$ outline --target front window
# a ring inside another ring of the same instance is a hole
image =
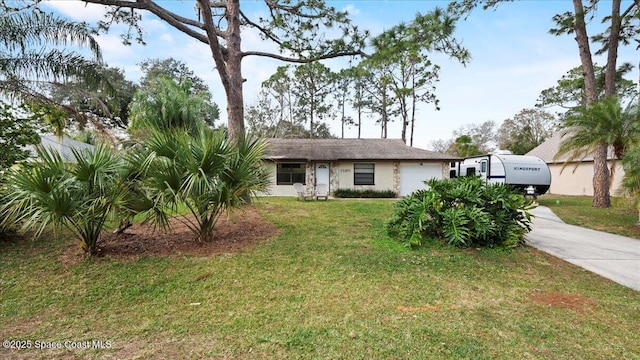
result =
[[[374,185],[375,171],[375,163],[355,163],[354,166],[354,185]]]
[[[295,183],[299,183],[306,184],[305,167],[305,163],[277,163],[277,185],[291,185]]]

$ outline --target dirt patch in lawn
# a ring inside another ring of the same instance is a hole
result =
[[[147,224],[134,224],[121,234],[106,232],[102,234],[99,244],[100,255],[112,258],[134,259],[145,256],[160,257],[168,257],[185,255],[204,256],[219,254],[235,253],[260,242],[268,240],[282,231],[261,217],[255,208],[248,206],[229,217],[221,217],[215,227],[215,237],[213,241],[207,242],[197,241],[185,223],[186,218],[180,216],[170,219],[171,228],[167,233],[159,229],[154,230],[152,226]]]
[[[530,296],[533,301],[543,305],[555,308],[566,308],[575,310],[579,312],[583,312],[587,309],[596,305],[594,301],[588,299],[583,297],[559,292],[546,292],[538,290],[531,293]]]

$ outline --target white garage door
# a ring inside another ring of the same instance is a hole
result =
[[[434,178],[441,179],[442,177],[442,164],[414,163],[401,163],[399,168],[400,174],[400,196],[405,196],[410,194],[415,190],[428,188],[428,186],[424,184],[424,181]]]

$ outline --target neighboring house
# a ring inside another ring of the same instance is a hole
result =
[[[284,196],[296,196],[293,183],[303,183],[307,190],[313,190],[317,184],[327,183],[331,194],[337,189],[360,189],[393,190],[402,197],[418,189],[427,187],[423,182],[432,178],[449,178],[450,161],[460,160],[454,156],[434,152],[407,146],[401,139],[269,139],[267,151],[264,160],[272,175],[271,195]]]
[[[44,135],[40,135],[41,139],[41,143],[40,143],[43,147],[55,150],[59,152],[64,160],[68,162],[75,162],[75,158],[73,155],[72,149],[79,151],[87,149],[90,150],[94,149],[94,146],[89,144],[74,140],[66,136],[63,137],[61,143],[58,137],[50,134],[46,134]],[[29,146],[29,150],[33,156],[36,156],[35,147]]]
[[[551,194],[566,195],[576,195],[593,196],[593,157],[589,154],[583,159],[578,159],[570,163],[562,170],[564,164],[570,155],[564,155],[558,159],[554,159],[562,141],[565,132],[556,132],[553,136],[526,154],[539,157],[547,163],[551,172],[551,186],[549,192]],[[622,161],[618,160],[616,163],[615,170],[610,189],[610,194],[615,196],[620,187],[624,172],[622,165]],[[615,158],[610,148],[608,156],[608,166],[610,170]]]

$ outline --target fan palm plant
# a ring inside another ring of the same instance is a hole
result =
[[[258,140],[249,140],[239,143],[230,142],[223,131],[215,131],[202,126],[194,136],[182,129],[149,129],[141,144],[148,151],[146,156],[137,155],[138,168],[143,169],[142,187],[152,203],[166,205],[169,210],[176,211],[181,204],[186,207],[191,215],[182,217],[183,221],[200,241],[211,241],[214,237],[214,227],[222,214],[238,207],[246,201],[245,195],[266,191],[268,184],[268,177],[261,164],[261,159],[265,146],[263,142]],[[156,211],[154,215],[157,223],[166,226],[167,215]]]
[[[577,109],[565,119],[564,126],[568,132],[563,140],[555,157],[557,159],[564,155],[569,155],[562,168],[577,160],[581,161],[598,148],[613,149],[614,160],[609,171],[610,175],[608,187],[614,175],[615,161],[623,158],[626,151],[637,142],[640,129],[635,125],[638,121],[638,113],[634,105],[630,105],[624,108],[616,97],[611,96],[603,100]]]
[[[80,237],[82,248],[90,255],[96,255],[98,242],[100,234],[110,216],[118,217],[117,210],[127,205],[127,188],[123,186],[122,176],[123,160],[106,146],[99,146],[93,150],[72,151],[76,162],[66,163],[57,151],[41,147],[36,148],[40,162],[23,165],[10,171],[7,178],[5,193],[5,203],[0,206],[3,221],[22,224],[22,230],[35,230],[35,235],[39,236],[48,225],[67,228]]]

